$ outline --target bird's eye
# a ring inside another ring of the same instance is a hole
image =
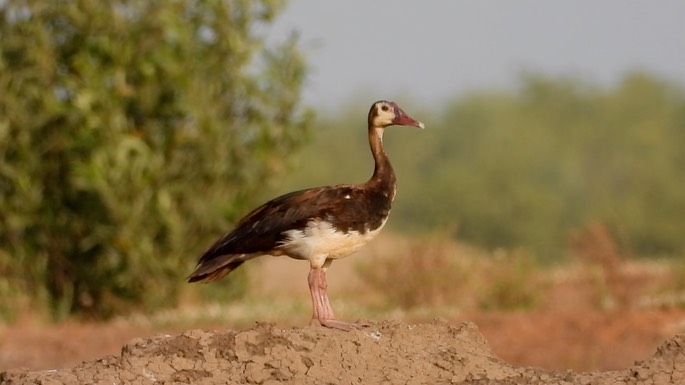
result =
[[[382,111],[388,111],[389,107],[387,105],[383,105],[381,108]]]

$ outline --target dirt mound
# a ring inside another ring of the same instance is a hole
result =
[[[3,384],[71,384],[174,383],[219,384],[232,383],[277,384],[285,383],[340,384],[362,383],[367,384],[437,384],[448,383],[505,384],[600,384],[633,383],[674,384],[685,383],[685,335],[676,336],[661,346],[653,358],[621,371],[589,373],[550,372],[532,368],[516,368],[506,364],[494,355],[474,323],[466,323],[456,326],[441,322],[412,325],[401,322],[379,322],[361,330],[343,332],[316,327],[282,329],[270,324],[259,324],[247,330],[214,332],[195,330],[178,335],[134,340],[123,347],[119,356],[110,356],[69,369],[40,371],[13,370],[2,373],[0,379]]]

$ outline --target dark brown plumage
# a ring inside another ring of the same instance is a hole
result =
[[[350,254],[369,241],[380,231],[388,217],[395,194],[395,175],[382,145],[383,129],[391,125],[409,125],[423,128],[423,124],[406,115],[394,102],[380,101],[373,104],[368,115],[368,136],[375,164],[373,176],[366,183],[351,185],[340,185],[321,187],[292,192],[276,198],[255,209],[238,222],[233,230],[219,239],[199,258],[197,267],[189,277],[188,282],[210,282],[221,278],[248,260],[263,255],[286,255],[292,258],[310,261],[311,268],[308,280],[312,297],[315,318],[324,326],[347,329],[352,325],[335,319],[326,292],[325,270],[333,260]]]

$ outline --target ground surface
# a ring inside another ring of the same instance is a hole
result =
[[[114,384],[126,383],[151,384],[156,382],[209,384],[238,383],[271,384],[283,383],[342,384],[360,383],[375,384],[475,383],[480,384],[610,384],[623,383],[668,384],[685,383],[685,335],[679,335],[665,341],[652,357],[623,370],[587,373],[564,371],[555,372],[538,369],[511,366],[496,356],[475,324],[470,322],[454,325],[444,322],[410,324],[398,321],[385,321],[372,324],[365,329],[343,332],[316,327],[294,328],[280,328],[270,324],[260,324],[246,330],[213,332],[198,330],[187,331],[180,335],[133,340],[124,346],[118,354],[83,363],[73,368],[32,372],[25,370],[10,370],[2,374],[2,383],[13,384],[101,383]]]
[[[607,309],[597,305],[597,288],[586,280],[568,279],[568,273],[555,280],[556,284],[545,290],[545,301],[532,311],[481,311],[474,307],[461,307],[456,310],[430,309],[415,314],[390,308],[383,313],[368,312],[358,305],[373,300],[354,269],[355,259],[337,261],[330,274],[329,290],[338,315],[343,319],[370,318],[372,327],[347,333],[306,326],[310,310],[306,283],[307,265],[276,257],[257,267],[260,278],[250,290],[250,297],[227,308],[183,308],[160,314],[121,319],[105,323],[75,323],[48,324],[30,317],[10,325],[0,325],[0,370],[3,383],[75,383],[220,383],[446,383],[464,381],[476,383],[545,383],[597,384],[630,383],[685,384],[685,310],[682,306],[640,301],[646,284],[665,281],[642,265],[629,270],[623,285],[618,285],[634,302]],[[397,242],[393,240],[377,247],[384,252]]]
[[[580,312],[557,312],[475,313],[448,320],[453,326],[467,321],[475,323],[496,355],[512,365],[541,367],[550,370],[562,370],[571,369],[579,371],[608,370],[624,369],[651,356],[662,343],[672,336],[685,333],[685,310],[652,310],[611,312],[587,311]],[[130,322],[115,321],[108,323],[66,323],[48,326],[26,322],[13,326],[0,328],[0,370],[20,368],[36,370],[67,368],[108,355],[118,354],[122,346],[135,338],[148,338],[163,334],[181,334],[185,329],[177,327],[165,328],[138,325]],[[207,330],[238,330],[246,328],[238,326],[230,327],[216,324],[202,327]],[[282,327],[303,326],[306,322],[306,315],[301,320],[276,324]],[[427,321],[415,320],[419,324]]]

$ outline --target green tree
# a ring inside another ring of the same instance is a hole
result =
[[[74,313],[103,317],[140,307],[147,309],[174,304],[195,257],[244,210],[284,166],[284,160],[305,141],[310,113],[300,105],[300,91],[307,69],[294,36],[271,48],[265,45],[263,32],[282,8],[279,1],[223,0],[188,1],[176,0],[66,1],[10,0],[0,3],[0,295],[0,307],[6,312],[16,305],[8,295],[23,293],[28,297],[44,299],[58,316]]]
[[[549,78],[531,75],[523,77],[519,91],[474,95],[448,106],[436,133],[440,137],[439,158],[434,159],[433,174],[421,174],[420,186],[435,186],[442,208],[430,206],[431,200],[421,200],[415,195],[409,199],[435,215],[425,219],[434,223],[454,221],[458,226],[460,237],[490,247],[524,246],[551,260],[564,254],[570,233],[593,221],[601,221],[607,224],[622,247],[636,255],[677,255],[685,251],[680,213],[685,212],[685,180],[682,176],[685,117],[685,93],[683,88],[643,73],[630,73],[617,86],[603,89],[575,78]]]

